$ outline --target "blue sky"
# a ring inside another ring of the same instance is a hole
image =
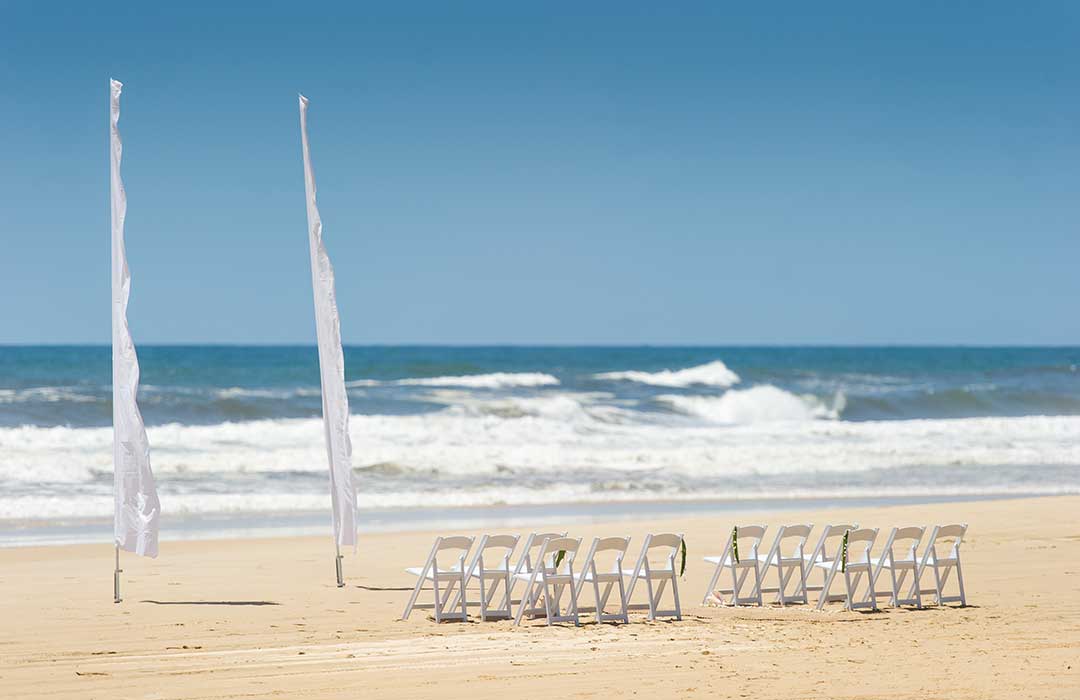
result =
[[[0,244],[0,343],[109,342],[107,78],[125,81],[121,120],[133,289],[129,317],[136,342],[314,343],[296,92],[311,97],[309,124],[326,239],[337,271],[344,340],[350,343],[865,343],[1080,344],[1080,6],[1073,3],[773,3],[768,8],[724,3],[474,3],[263,3],[259,9],[231,9],[224,3],[3,3],[0,27]]]

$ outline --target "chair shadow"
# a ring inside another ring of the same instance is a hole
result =
[[[281,604],[273,601],[257,600],[216,601],[170,601],[148,600],[143,600],[139,602],[157,605],[191,605],[222,606],[277,606]]]
[[[410,592],[415,589],[412,587],[381,587],[361,585],[355,585],[354,587],[362,590],[373,591],[401,591]]]

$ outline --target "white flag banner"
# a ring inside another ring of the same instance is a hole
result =
[[[124,225],[126,213],[126,195],[120,173],[122,145],[118,129],[120,98],[123,83],[110,79],[110,174],[112,241],[112,348],[114,455],[114,538],[118,548],[144,556],[156,557],[158,552],[158,526],[160,507],[149,459],[149,445],[142,417],[136,401],[140,373],[136,352],[128,327],[126,314],[130,290],[130,273],[127,265],[124,238]]]
[[[334,271],[322,239],[322,224],[316,201],[316,187],[311,163],[307,127],[308,99],[300,94],[299,104],[312,277],[320,369],[323,415],[330,476],[334,532],[337,544],[343,546],[356,546],[356,494],[352,479],[351,455],[352,451],[349,429],[349,409],[345,383],[344,361],[341,339],[339,314],[336,300]]]

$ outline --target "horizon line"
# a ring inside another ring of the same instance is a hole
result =
[[[547,348],[558,349],[581,348],[614,349],[660,348],[677,349],[752,349],[756,348],[819,349],[1080,349],[1080,343],[1037,344],[985,343],[799,343],[758,343],[754,342],[717,344],[701,343],[538,343],[500,342],[464,343],[409,342],[397,343],[357,343],[343,342],[343,347],[352,348],[453,348],[458,349],[527,348]],[[242,348],[316,348],[317,342],[214,342],[180,341],[138,343],[135,348],[199,347]],[[0,341],[0,348],[110,348],[112,343],[90,342],[62,342],[30,343]]]

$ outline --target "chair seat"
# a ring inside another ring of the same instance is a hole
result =
[[[656,579],[663,579],[670,578],[674,573],[670,568],[652,569],[648,572],[643,568],[638,573],[637,578],[644,580],[649,578]],[[622,569],[622,575],[629,577],[633,577],[635,573],[634,569]]]
[[[949,565],[955,565],[958,563],[958,559],[954,557],[940,557],[936,559],[936,563],[938,566]],[[927,564],[932,567],[935,563],[935,558],[932,553],[928,558]]]
[[[590,582],[596,581],[601,583],[612,582],[616,582],[621,578],[623,574],[616,572],[599,573],[595,578],[591,572],[575,573],[575,579]]]
[[[891,562],[886,558],[878,557],[872,557],[870,561],[873,566],[881,566],[886,569],[894,568],[895,569],[917,569],[917,562],[912,559],[898,559]]]
[[[782,556],[773,560],[771,566],[776,566],[779,564],[785,566],[797,566],[801,563],[805,563],[808,559],[804,556],[802,557],[798,556],[786,557]]]
[[[451,569],[440,569],[438,572],[440,577],[451,577],[456,578],[460,576],[462,572],[460,568],[455,567]],[[405,569],[406,572],[415,576],[419,577],[423,576],[424,567],[410,567]],[[429,580],[434,580],[434,569],[429,570],[425,578]]]
[[[532,578],[533,574],[532,572],[520,572],[512,575],[513,579],[527,582]],[[547,575],[549,582],[556,574],[555,570],[549,568],[547,571]],[[541,581],[541,576],[537,574],[537,581]]]
[[[864,561],[848,561],[846,567],[847,570],[867,570],[869,565]],[[830,560],[828,561],[820,561],[815,563],[813,566],[827,570],[831,570],[833,568],[835,560]]]
[[[764,562],[767,556],[749,554],[749,555],[740,557],[739,561],[735,563],[735,567],[751,566],[756,562]],[[705,561],[713,564],[720,564],[721,560],[721,556],[709,556],[704,558]],[[729,555],[723,562],[723,566],[730,567],[732,563],[732,559]]]

